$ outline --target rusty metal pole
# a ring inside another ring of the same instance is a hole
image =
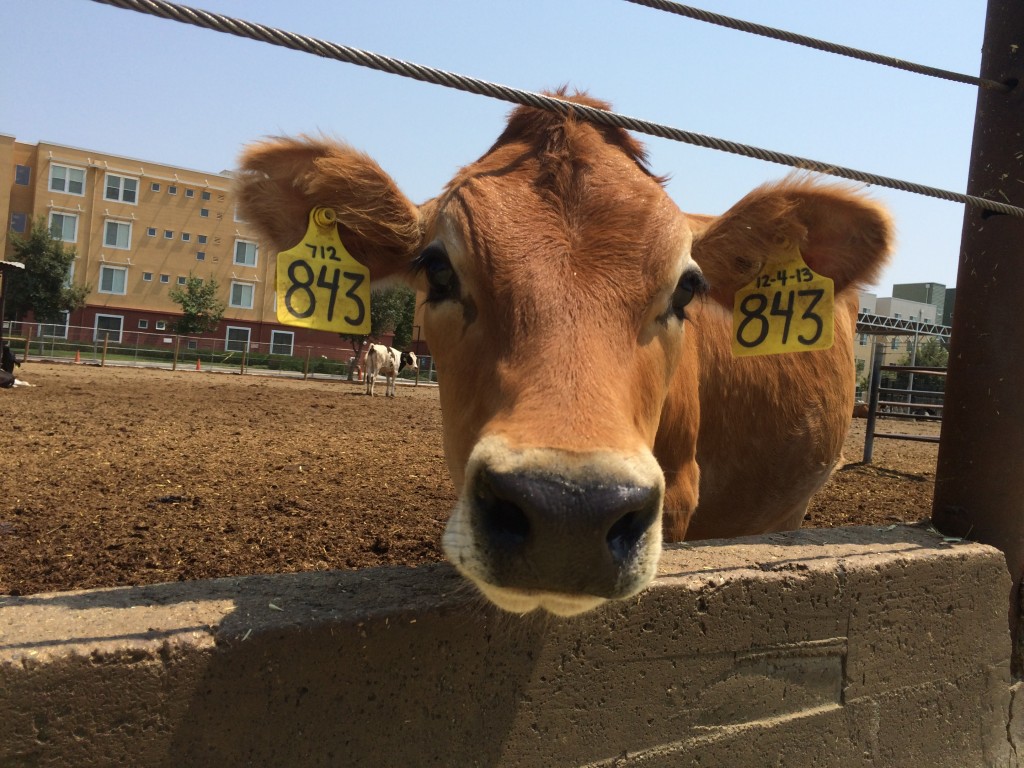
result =
[[[870,464],[873,456],[873,446],[880,396],[881,372],[884,351],[883,344],[875,342],[873,350],[871,376],[870,374],[868,415],[865,428],[865,442],[862,460],[864,464]]]
[[[1021,292],[1024,287],[1024,219],[1003,215],[989,215],[970,205],[965,209],[944,412],[936,474],[932,522],[944,533],[994,545],[1004,552],[1013,582],[1009,608],[1010,629],[1014,639],[1013,667],[1016,674],[1022,673],[1021,577],[1024,572],[1024,399],[1020,390],[1024,374],[1024,335],[1021,331]],[[968,187],[971,194],[1024,207],[1024,62],[1024,3],[1019,0],[989,0],[980,75],[1012,86],[1007,93],[983,89],[979,92]]]

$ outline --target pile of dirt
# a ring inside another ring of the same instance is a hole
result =
[[[333,380],[308,380],[147,369],[28,363],[20,374],[35,387],[0,390],[3,418],[0,458],[0,594],[19,594],[262,573],[420,564],[441,559],[440,537],[455,495],[442,452],[440,407],[436,387],[399,387],[397,398],[367,398],[359,385]],[[812,501],[805,524],[819,527],[920,521],[929,516],[937,445],[887,440],[877,442],[872,466],[844,466]],[[864,421],[854,421],[844,454],[858,460],[863,451]],[[898,424],[897,430],[938,433],[935,424]]]

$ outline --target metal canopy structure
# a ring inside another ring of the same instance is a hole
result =
[[[908,335],[935,336],[949,341],[952,329],[947,326],[913,320],[876,315],[864,312],[860,312],[857,319],[856,332],[872,335]]]

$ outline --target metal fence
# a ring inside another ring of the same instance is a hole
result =
[[[161,332],[152,333],[139,331],[97,332],[92,327],[52,326],[24,323],[4,323],[3,338],[20,360],[37,360],[88,364],[167,368],[173,370],[207,370],[256,374],[276,374],[299,378],[324,377],[361,380],[360,361],[367,346],[355,351],[350,344],[340,343],[337,347],[264,344]],[[398,378],[425,383],[436,383],[432,357],[424,356],[419,359],[419,372],[402,371]]]
[[[941,440],[938,436],[883,432],[876,432],[877,417],[882,416],[890,419],[941,422],[944,405],[944,390],[914,389],[914,376],[940,377],[945,378],[947,369],[931,367],[883,365],[884,345],[875,344],[871,377],[863,462],[870,463],[873,455],[873,443],[875,438],[893,439],[937,443]],[[907,374],[908,380],[907,387],[898,387],[893,380],[897,374]]]

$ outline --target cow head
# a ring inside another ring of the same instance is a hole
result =
[[[726,300],[757,273],[765,244],[789,238],[808,246],[817,190],[801,183],[769,189],[716,220],[691,220],[679,210],[647,168],[642,147],[625,132],[521,107],[513,113],[505,131],[482,158],[461,170],[439,196],[417,208],[373,160],[347,146],[315,139],[278,139],[251,146],[243,157],[238,189],[242,213],[277,250],[293,246],[302,236],[310,208],[321,204],[335,208],[343,242],[377,279],[400,275],[425,295],[424,330],[439,376],[447,463],[460,496],[442,541],[446,554],[496,605],[520,613],[539,607],[567,616],[640,591],[654,577],[661,548],[665,476],[652,451],[671,387],[671,417],[682,422],[683,459],[673,470],[676,502],[695,507],[698,481],[695,451],[699,414],[696,361],[686,359],[687,316],[696,301]],[[841,240],[850,234],[838,218],[826,235]]]
[[[418,362],[415,353],[409,352],[401,352],[400,359],[399,372],[407,368],[415,372],[419,370]]]

